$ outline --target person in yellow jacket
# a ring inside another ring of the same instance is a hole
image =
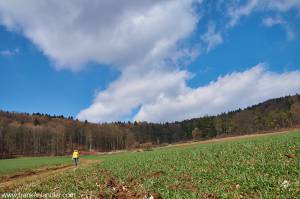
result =
[[[79,161],[79,154],[78,150],[74,150],[72,157],[72,158],[74,161],[76,167]]]

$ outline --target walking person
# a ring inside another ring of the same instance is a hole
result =
[[[78,150],[74,150],[72,157],[72,158],[74,161],[75,166],[77,166],[79,162],[79,154]]]

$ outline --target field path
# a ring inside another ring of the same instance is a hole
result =
[[[207,140],[201,141],[193,141],[181,143],[175,144],[171,144],[167,146],[162,147],[158,147],[161,148],[178,147],[182,147],[194,145],[203,144],[207,144],[219,142],[234,140],[238,140],[247,139],[251,138],[260,137],[279,134],[284,134],[292,132],[299,132],[300,130],[300,129],[289,129],[285,130],[276,132],[268,132],[264,133],[250,134],[234,136],[227,137],[221,138],[215,138]]]
[[[63,164],[65,165],[61,165],[52,167],[38,169],[34,170],[26,171],[20,173],[2,177],[0,179],[0,190],[4,190],[6,191],[11,190],[26,183],[26,184],[35,181],[45,179],[55,174],[63,172],[69,170],[74,169],[78,169],[72,164]],[[98,162],[98,160],[92,160],[82,159],[81,158],[79,167],[86,165],[92,164]]]

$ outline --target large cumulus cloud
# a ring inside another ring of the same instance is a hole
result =
[[[12,0],[10,1],[0,1],[0,22],[10,30],[20,31],[40,48],[42,52],[53,60],[57,68],[69,68],[73,70],[77,70],[88,62],[92,62],[108,64],[118,67],[136,66],[143,67],[148,66],[167,57],[171,50],[175,48],[177,41],[188,36],[194,29],[198,19],[192,8],[193,1],[189,0],[181,1],[176,0],[172,1],[157,0],[151,1],[131,0],[133,1],[104,1],[92,0],[88,1],[82,0],[54,0],[50,1],[40,0],[32,0],[24,1]]]
[[[266,100],[272,98],[280,97],[286,95],[292,95],[300,92],[300,71],[288,72],[280,74],[268,71],[265,63],[261,63],[243,72],[234,72],[222,77],[206,86],[200,87],[196,89],[191,89],[187,92],[188,88],[182,89],[183,92],[173,97],[164,96],[158,97],[153,103],[144,104],[134,119],[141,121],[151,121],[155,122],[164,121],[171,121],[180,120],[207,115],[219,114],[219,113],[246,107]]]

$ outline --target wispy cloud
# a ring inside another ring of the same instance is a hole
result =
[[[228,28],[231,28],[235,26],[239,21],[241,17],[250,15],[255,8],[258,4],[258,0],[249,0],[243,5],[238,5],[233,7],[229,7],[228,14],[230,16],[230,20],[228,24],[227,25]]]
[[[275,25],[282,25],[286,23],[282,18],[278,17],[277,18],[267,17],[269,18],[264,18],[263,21],[262,21],[265,26],[270,27],[274,26]]]
[[[293,40],[295,38],[295,34],[291,27],[290,26],[287,21],[286,21],[280,17],[266,17],[268,18],[264,18],[262,22],[266,27],[272,27],[276,25],[281,25],[279,26],[283,27],[286,32],[286,33],[288,40]]]
[[[206,51],[208,52],[212,50],[218,45],[222,44],[223,43],[223,39],[221,33],[217,32],[216,31],[216,27],[214,23],[210,23],[208,27],[208,28],[207,32],[202,35],[201,38],[202,40],[206,45],[207,46]]]
[[[274,11],[278,13],[282,13],[286,12],[290,10],[296,10],[300,15],[300,0],[272,0],[274,1],[266,0],[249,0],[244,3],[240,4],[235,2],[234,0],[232,4],[228,3],[228,7],[227,14],[229,17],[229,21],[227,25],[227,28],[231,28],[238,24],[238,23],[242,17],[250,16],[254,11],[261,11],[259,12],[268,11]]]
[[[0,53],[1,56],[13,56],[18,54],[19,52],[19,48],[16,48],[12,50],[6,49],[8,50],[1,50]]]

